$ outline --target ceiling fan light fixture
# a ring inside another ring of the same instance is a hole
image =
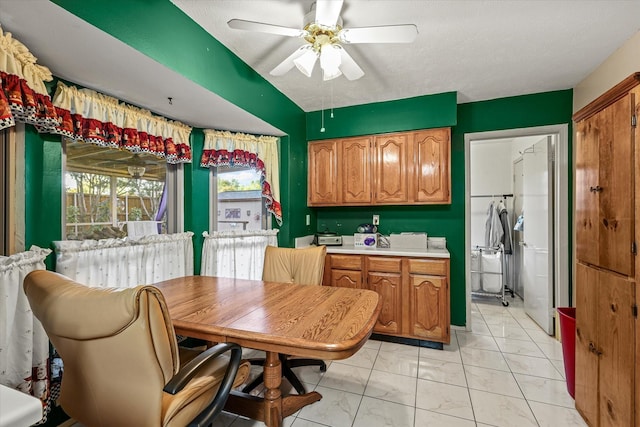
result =
[[[322,46],[320,53],[320,65],[323,72],[323,78],[325,81],[333,79],[340,76],[342,73],[339,68],[341,63],[340,47],[332,44],[326,44]]]
[[[311,77],[315,64],[318,58],[318,54],[310,47],[303,55],[295,59],[294,63],[301,72],[308,77]]]
[[[147,169],[143,166],[128,166],[127,168],[128,172],[134,180],[135,179],[140,179],[144,174],[146,170]]]

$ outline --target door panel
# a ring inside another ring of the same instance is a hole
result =
[[[329,141],[320,143],[310,143],[308,147],[308,166],[309,170],[308,189],[308,206],[330,204],[337,204],[338,200],[338,182],[336,177],[338,176],[337,163],[337,141]]]
[[[576,258],[586,263],[597,265],[599,257],[598,232],[598,193],[592,191],[598,184],[598,173],[599,115],[597,114],[590,118],[577,123],[576,142],[576,172],[575,195],[576,199],[575,214],[576,240]]]
[[[376,177],[375,197],[377,203],[406,203],[408,200],[408,189],[407,185],[408,169],[408,147],[407,134],[399,134],[380,137],[376,137],[375,157]]]
[[[523,156],[523,189],[524,221],[523,266],[522,277],[524,281],[524,304],[525,312],[546,332],[551,335],[554,327],[552,312],[553,306],[553,252],[552,241],[553,189],[552,177],[549,171],[553,170],[549,156],[551,149],[551,137],[547,137],[526,150]]]
[[[344,203],[351,204],[370,204],[372,200],[371,181],[371,172],[370,168],[371,160],[371,147],[370,138],[360,138],[354,139],[342,140],[342,147],[341,171],[342,181],[342,199]]]
[[[631,100],[631,95],[627,95],[599,113],[600,126],[599,143],[599,175],[598,179],[599,191],[599,221],[598,226],[599,266],[629,276],[633,275],[633,260],[631,248],[633,240],[633,159],[632,144],[633,138],[630,120],[632,115]]]
[[[411,302],[410,313],[411,329],[410,334],[428,339],[432,339],[440,341],[445,340],[448,342],[448,317],[446,313],[449,308],[447,293],[447,279],[444,277],[432,276],[410,275],[410,280]]]
[[[450,194],[448,186],[449,182],[449,171],[447,166],[449,165],[449,129],[440,129],[414,133],[414,139],[413,146],[415,170],[416,174],[415,183],[415,192],[414,197],[416,202],[423,202],[450,201]]]
[[[362,275],[361,271],[341,270],[333,269],[331,272],[331,286],[347,288],[360,289],[362,288]]]
[[[368,273],[368,283],[367,288],[375,291],[380,295],[382,302],[382,308],[377,321],[374,331],[382,333],[390,333],[399,334],[401,331],[401,281],[401,275],[392,273]]]
[[[635,365],[633,340],[635,336],[634,324],[635,320],[632,310],[632,305],[635,300],[634,283],[616,275],[602,271],[598,271],[598,293],[596,297],[598,302],[598,338],[597,349],[600,354],[599,359],[599,410],[601,427],[632,427],[634,418],[633,406],[634,402],[634,378],[633,374]]]
[[[598,271],[579,263],[576,266],[576,309],[575,374],[575,399],[576,407],[590,426],[597,426],[598,417],[598,358],[591,350],[597,341],[598,325],[597,313],[598,307]]]

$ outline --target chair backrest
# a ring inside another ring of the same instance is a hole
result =
[[[64,370],[61,388],[60,403],[69,416],[91,426],[161,426],[163,387],[179,369],[178,347],[172,325],[164,299],[158,289],[150,286],[122,289],[91,288],[77,283],[59,274],[47,271],[34,271],[24,279],[24,289],[34,314],[40,320],[52,343],[63,359]]]
[[[286,248],[280,248],[268,245],[265,251],[264,268],[262,278],[263,281],[269,281],[307,285],[322,285],[326,251],[326,246],[311,247],[298,249]]]

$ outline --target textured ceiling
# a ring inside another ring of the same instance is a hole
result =
[[[339,107],[453,91],[458,91],[458,103],[531,93],[572,88],[640,29],[640,1],[513,0],[505,1],[468,0],[461,1],[345,0],[341,15],[345,28],[399,24],[416,24],[420,33],[413,44],[372,44],[346,45],[347,50],[365,72],[365,76],[355,82],[342,77],[323,83],[317,64],[312,78],[307,78],[294,68],[283,77],[272,77],[268,72],[305,42],[301,39],[230,29],[225,22],[234,18],[269,23],[287,27],[301,28],[304,14],[311,9],[312,0],[295,1],[291,0],[171,0],[184,12],[307,112],[329,106]]]
[[[342,16],[346,28],[411,23],[418,25],[418,39],[410,45],[347,45],[346,49],[367,74],[358,81],[349,81],[342,77],[326,83],[322,82],[318,70],[309,79],[294,69],[282,77],[271,77],[268,72],[302,44],[302,40],[229,29],[226,22],[233,18],[257,21],[298,28],[311,6],[312,0],[172,0],[177,6],[306,111],[345,106],[452,91],[458,92],[458,102],[467,102],[553,90],[572,88],[640,29],[640,0],[621,1],[467,0],[463,1],[345,0]],[[221,129],[259,134],[282,135],[281,131],[128,46],[47,0],[0,0],[0,24],[28,46],[40,63],[49,67],[55,75],[196,127]],[[166,98],[177,93],[183,94],[169,106]]]

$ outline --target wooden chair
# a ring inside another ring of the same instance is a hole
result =
[[[285,283],[292,283],[304,285],[322,285],[326,250],[325,246],[312,247],[300,249],[282,248],[267,246],[265,253],[264,266],[262,280]],[[322,372],[326,371],[326,365],[324,361],[316,359],[293,358],[281,354],[280,359],[283,377],[287,379],[299,394],[306,394],[306,388],[291,369],[295,367],[308,366],[319,366]],[[243,392],[248,393],[264,382],[263,374],[261,374],[244,388]],[[264,365],[265,359],[249,359],[251,365]]]
[[[74,419],[89,427],[100,426],[172,427],[209,425],[222,409],[232,388],[243,384],[249,374],[250,366],[241,360],[241,349],[238,345],[225,343],[201,352],[179,350],[163,295],[154,286],[140,286],[128,289],[91,288],[77,283],[59,274],[47,271],[34,271],[24,279],[24,289],[34,314],[40,320],[52,343],[63,359],[64,367],[59,401],[64,411]],[[230,351],[229,357],[223,354]]]

